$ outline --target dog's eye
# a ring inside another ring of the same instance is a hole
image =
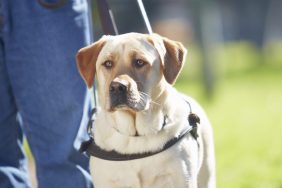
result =
[[[108,69],[112,68],[113,64],[113,62],[108,60],[109,61],[105,61],[103,64],[104,67]]]
[[[138,59],[137,59],[135,60],[134,61],[134,65],[136,68],[140,68],[144,66],[145,64],[146,66],[146,62],[142,60]]]

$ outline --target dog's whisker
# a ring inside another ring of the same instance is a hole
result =
[[[150,94],[149,96],[147,93],[139,91],[140,95],[140,97],[144,97],[150,100],[151,100]]]
[[[140,95],[141,94],[149,97],[149,94],[145,93],[146,92],[139,91]]]
[[[147,102],[148,100],[150,102],[151,101],[150,97],[147,96],[141,93],[140,96],[140,102],[141,102],[145,105]]]
[[[162,105],[158,103],[152,100],[151,99],[150,103],[160,106]]]
[[[139,101],[142,106],[145,106],[146,102],[146,100],[142,98],[140,98],[140,101]]]
[[[139,91],[140,95],[140,99],[142,100],[146,100],[146,99],[142,98],[145,97],[147,97],[147,100],[150,100],[149,101],[150,103],[156,105],[160,106],[160,104],[152,100],[150,96],[146,93],[141,91]]]

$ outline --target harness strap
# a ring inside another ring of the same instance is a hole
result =
[[[175,137],[171,139],[165,144],[163,148],[157,151],[151,152],[140,153],[132,154],[122,154],[115,151],[114,150],[108,151],[101,149],[95,142],[93,138],[83,143],[82,144],[80,151],[86,151],[86,154],[89,156],[93,156],[104,160],[115,161],[125,161],[139,159],[155,155],[162,152],[166,150],[172,146],[186,136],[191,130],[191,128],[184,130],[178,137]]]
[[[179,136],[173,138],[166,142],[162,149],[156,151],[150,152],[131,154],[122,154],[117,152],[113,150],[109,151],[107,151],[99,147],[95,142],[93,137],[91,133],[93,122],[94,124],[96,114],[96,110],[95,108],[92,112],[92,117],[94,117],[90,122],[89,120],[87,131],[90,136],[89,140],[82,143],[80,149],[78,150],[82,153],[86,151],[87,156],[93,156],[104,160],[115,161],[125,161],[138,159],[148,157],[162,152],[166,150],[178,142],[188,134],[190,133],[197,142],[198,135],[197,131],[198,125],[199,122],[200,124],[200,119],[196,114],[192,113],[192,109],[190,104],[187,100],[186,102],[189,104],[190,112],[187,119],[189,123],[190,126],[187,126],[185,130],[183,130]],[[163,127],[164,127],[166,122],[167,116],[165,116],[164,119],[164,123]]]

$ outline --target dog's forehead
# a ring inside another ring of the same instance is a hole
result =
[[[154,61],[156,57],[156,50],[153,45],[148,39],[148,35],[144,34],[128,33],[130,34],[126,34],[115,36],[111,36],[107,38],[106,43],[103,48],[99,56],[100,56],[101,61],[123,59],[123,60],[136,58],[139,59],[147,60],[149,63]]]
[[[122,56],[120,55],[127,56],[127,57],[131,55],[131,56],[138,55],[150,56],[150,54],[154,53],[155,49],[153,45],[148,39],[147,35],[143,34],[139,34],[131,33],[129,34],[125,34],[116,36],[112,36],[108,38],[104,47],[101,53],[104,56]]]
[[[108,40],[106,44],[106,47],[113,48],[113,49],[122,50],[139,49],[145,49],[149,47],[150,45],[150,44],[145,36],[146,35],[139,35],[125,34],[123,35],[115,36]]]

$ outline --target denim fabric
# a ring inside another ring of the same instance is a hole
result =
[[[40,188],[77,188],[92,187],[91,180],[88,172],[88,158],[80,154],[74,144],[78,139],[86,135],[77,135],[78,132],[86,133],[78,130],[86,125],[89,99],[85,86],[78,73],[75,62],[75,55],[78,49],[90,42],[87,8],[87,0],[68,0],[63,7],[56,9],[47,9],[43,7],[35,0],[0,0],[0,188],[22,188],[31,187],[27,173],[27,162],[22,147],[22,140],[25,133],[35,159],[38,183]]]

